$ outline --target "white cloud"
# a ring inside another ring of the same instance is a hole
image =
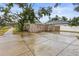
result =
[[[52,9],[53,11],[51,17],[54,17],[56,15],[61,16],[65,16],[69,18],[72,18],[76,16],[79,16],[79,14],[72,9],[75,7],[59,7]]]
[[[39,20],[43,23],[47,22],[49,20],[48,16],[45,16],[43,17]]]

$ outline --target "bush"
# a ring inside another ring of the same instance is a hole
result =
[[[79,17],[74,17],[73,19],[69,21],[69,25],[72,26],[79,26]]]

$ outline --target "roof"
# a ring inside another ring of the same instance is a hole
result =
[[[68,21],[60,20],[52,20],[54,21],[50,20],[52,21],[45,23],[48,24],[68,24]]]

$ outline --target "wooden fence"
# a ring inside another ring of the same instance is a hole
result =
[[[32,32],[56,32],[54,31],[59,32],[60,30],[60,26],[56,26],[51,24],[25,24],[24,29],[25,31]]]

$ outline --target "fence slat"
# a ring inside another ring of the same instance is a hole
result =
[[[51,24],[29,24],[27,27],[25,24],[24,28],[25,26],[24,30],[26,30],[30,32],[47,32],[45,31],[52,32],[54,31],[59,32],[60,30],[60,26],[56,26]]]

